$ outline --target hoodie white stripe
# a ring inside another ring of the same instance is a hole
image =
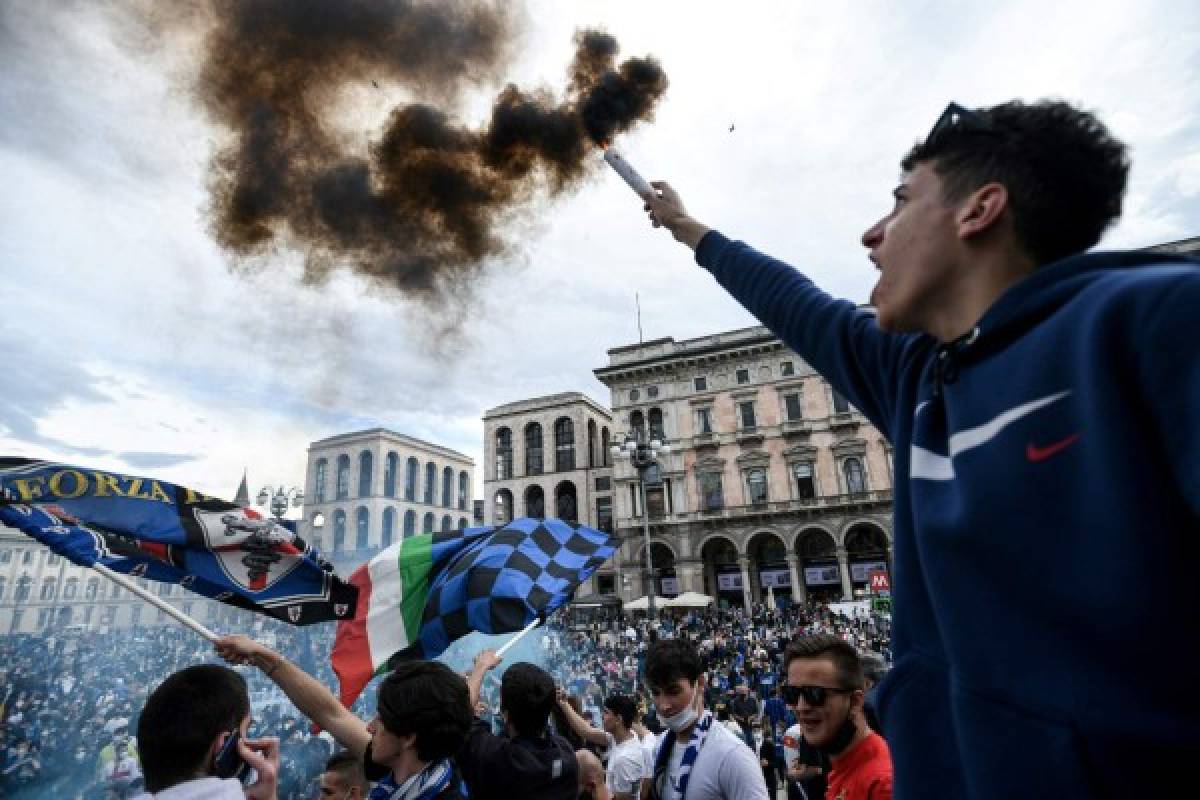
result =
[[[1021,418],[1050,404],[1070,394],[1067,390],[1027,402],[999,414],[987,423],[952,434],[948,444],[949,456],[943,456],[913,444],[910,449],[910,477],[914,479],[949,481],[955,478],[952,460],[955,456],[986,443],[997,436],[1004,428]],[[917,414],[927,403],[922,403],[916,409]]]

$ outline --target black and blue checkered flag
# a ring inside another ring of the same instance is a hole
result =
[[[412,536],[392,546],[355,571],[348,581],[360,591],[355,619],[340,623],[331,662],[340,679],[342,702],[349,704],[373,676],[401,659],[438,657],[453,641],[473,631],[491,634],[519,631],[536,617],[543,617],[567,602],[580,584],[616,553],[617,541],[614,535],[557,519],[521,518],[501,527],[490,526]]]

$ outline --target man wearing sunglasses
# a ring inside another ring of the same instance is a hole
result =
[[[821,374],[894,444],[894,667],[878,689],[878,712],[894,759],[897,796],[995,798],[1036,797],[1171,796],[1181,767],[1200,760],[1200,694],[1177,690],[1192,683],[1200,654],[1200,587],[1194,574],[1200,542],[1200,269],[1185,257],[1149,252],[1085,253],[1120,214],[1129,166],[1128,151],[1095,116],[1062,102],[1010,103],[982,109],[949,106],[927,137],[905,156],[892,208],[861,237],[879,277],[870,297],[875,313],[826,294],[793,268],[710,229],[688,214],[675,191],[662,182],[646,206],[654,225],[666,227],[728,291]],[[1169,659],[1151,657],[1135,642],[1181,646]]]
[[[892,765],[886,741],[868,728],[863,714],[864,678],[861,664],[855,648],[832,633],[798,637],[788,647],[783,658],[786,681],[783,690],[785,702],[794,709],[803,738],[809,744],[828,755],[831,760],[827,794],[840,800],[890,800],[892,793]]]

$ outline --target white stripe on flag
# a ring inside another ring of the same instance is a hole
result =
[[[397,543],[377,555],[368,565],[371,588],[366,627],[372,668],[378,670],[391,656],[409,645],[409,638],[405,629],[401,604],[403,596],[403,580],[398,566],[402,543]]]

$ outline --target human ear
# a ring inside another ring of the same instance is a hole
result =
[[[959,237],[965,239],[980,235],[992,228],[1008,208],[1009,200],[1007,189],[1001,183],[991,182],[975,190],[960,204],[956,215]]]

